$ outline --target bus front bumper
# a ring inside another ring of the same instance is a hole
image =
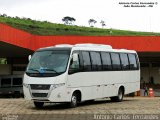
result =
[[[24,84],[23,87],[24,96],[26,100],[40,101],[47,102],[70,102],[71,94],[70,89],[65,87],[65,85],[56,85],[58,86],[52,85],[48,85],[50,86],[44,85],[28,85]]]

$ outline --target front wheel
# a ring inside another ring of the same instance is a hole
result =
[[[44,102],[34,102],[35,107],[38,108],[42,108],[44,104]]]
[[[72,108],[77,107],[78,99],[76,94],[74,92],[71,98],[70,107]]]
[[[121,87],[118,92],[118,96],[112,97],[111,96],[111,101],[117,102],[121,102],[123,100],[124,92],[124,91]]]

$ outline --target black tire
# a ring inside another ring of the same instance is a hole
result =
[[[38,108],[42,108],[44,104],[44,102],[34,102],[35,107]]]
[[[70,107],[73,108],[77,107],[78,99],[78,97],[76,93],[73,93],[72,97],[71,98]]]
[[[123,101],[124,91],[121,87],[118,92],[118,96],[113,97],[109,98],[112,100],[111,101],[115,102],[119,102]]]

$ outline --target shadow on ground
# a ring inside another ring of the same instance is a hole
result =
[[[45,103],[44,107],[40,109],[33,107],[30,109],[41,110],[57,110],[72,109],[76,109],[74,108],[70,108],[68,103]],[[97,105],[104,104],[111,104],[109,103],[117,104],[121,102],[113,102],[109,99],[106,100],[105,98],[104,100],[100,100],[90,101],[84,101],[86,102],[79,103],[77,107],[79,108],[87,106]],[[122,101],[124,102],[135,101],[135,99],[129,99],[131,100],[126,99]]]

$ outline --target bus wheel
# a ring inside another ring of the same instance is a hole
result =
[[[38,108],[42,108],[44,104],[44,102],[34,102],[35,107]]]
[[[124,92],[123,88],[120,88],[118,92],[118,96],[112,97],[111,96],[111,101],[117,102],[121,102],[123,100]]]
[[[74,92],[71,98],[70,107],[73,108],[77,106],[78,98],[77,94],[75,93]]]

